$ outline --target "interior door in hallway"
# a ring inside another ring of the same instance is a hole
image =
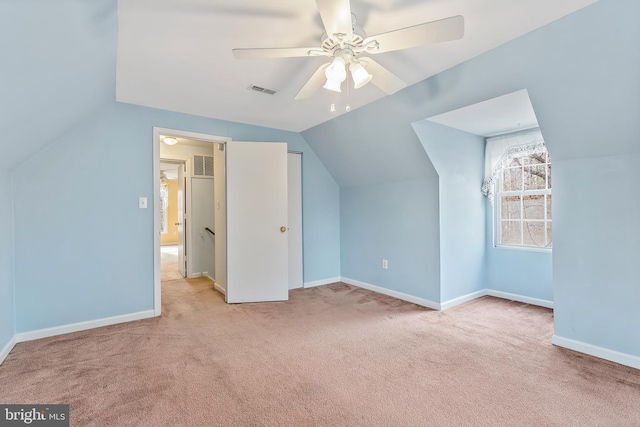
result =
[[[226,299],[228,303],[288,300],[288,258],[287,147],[286,143],[231,142],[226,145],[227,223],[227,276]]]

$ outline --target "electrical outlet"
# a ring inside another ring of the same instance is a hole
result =
[[[386,259],[382,259],[382,268],[384,269],[388,269],[388,260]]]

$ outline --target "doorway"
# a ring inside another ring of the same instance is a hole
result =
[[[276,252],[272,243],[266,244],[269,249],[261,249],[259,258],[246,256],[252,251],[256,252],[255,248],[264,246],[267,236],[261,231],[276,232],[285,242],[284,263],[284,276],[277,275],[276,281],[284,285],[283,299],[287,299],[288,290],[290,286],[287,254],[289,231],[286,196],[288,177],[286,143],[270,143],[232,142],[229,138],[168,129],[154,128],[154,180],[159,188],[160,174],[156,173],[160,168],[160,135],[168,135],[179,139],[186,138],[208,145],[212,153],[214,175],[211,186],[195,185],[205,188],[211,187],[214,197],[212,207],[215,215],[208,213],[203,216],[214,220],[214,224],[201,228],[208,231],[194,234],[195,217],[187,212],[185,216],[185,225],[187,262],[186,277],[201,277],[190,266],[189,260],[193,260],[194,242],[200,237],[210,236],[215,239],[215,256],[207,257],[215,263],[208,271],[210,277],[215,280],[214,287],[226,295],[227,302],[243,302],[229,298],[229,289],[239,291],[234,295],[240,295],[241,275],[247,276],[247,271],[263,271],[255,276],[261,279],[248,281],[266,286],[265,282],[273,281],[273,275],[268,274],[275,263],[264,261]],[[159,194],[155,194],[154,203],[155,214],[154,219],[154,307],[157,315],[161,314],[161,289],[160,282],[161,248],[159,234],[160,225]],[[255,215],[262,213],[267,217],[268,208],[273,200],[284,200],[284,215],[277,220],[277,227],[257,228],[251,234],[247,230],[254,227]],[[263,186],[266,182],[275,181],[284,183],[284,198],[273,198],[265,191],[260,190],[251,197],[243,196],[242,191],[256,191],[244,184],[254,179],[254,185]],[[299,250],[297,275],[302,283],[302,215],[299,211],[299,219],[295,227],[299,237]],[[195,159],[187,159],[186,164],[187,198],[194,189],[190,178],[194,178],[196,166]],[[301,153],[291,153],[298,161],[298,205],[301,212]],[[268,301],[259,295],[249,296],[245,301]],[[222,280],[221,273],[226,274],[231,271],[232,286],[228,288],[227,277]],[[242,215],[250,216],[253,220],[239,227]],[[269,155],[276,150],[283,160],[277,162]],[[259,197],[260,203],[252,207],[245,206],[250,200],[253,204]],[[224,179],[218,179],[216,172],[222,171]],[[268,166],[276,163],[281,166],[268,170]],[[221,259],[225,268],[217,268]],[[226,235],[230,226],[234,234]]]
[[[185,203],[184,197],[180,197],[180,191],[179,170],[185,168],[184,162],[173,159],[161,159],[160,168],[160,203],[161,279],[162,282],[177,280],[184,278],[184,265],[180,267],[179,247],[184,247],[184,233],[180,233],[180,213],[185,211]]]

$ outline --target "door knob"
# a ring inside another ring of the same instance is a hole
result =
[[[183,224],[179,222],[178,222],[174,224],[177,226]]]
[[[287,229],[286,228],[285,226],[281,226],[280,229],[280,231],[284,233]]]

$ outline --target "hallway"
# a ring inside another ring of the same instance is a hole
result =
[[[161,246],[161,282],[172,281],[182,279],[178,267],[178,245],[167,245],[165,246]]]

